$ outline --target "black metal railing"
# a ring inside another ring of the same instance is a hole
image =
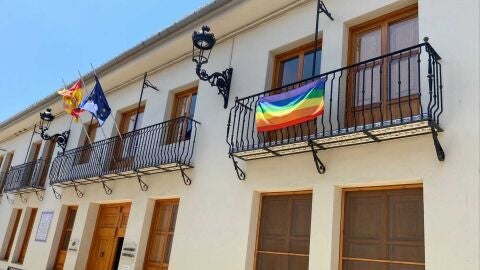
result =
[[[197,127],[200,123],[187,117],[181,117],[150,126],[117,136],[113,137],[84,146],[66,151],[63,155],[57,156],[53,162],[50,172],[50,185],[65,186],[118,179],[127,177],[172,171],[192,167],[192,157],[194,149],[197,131]]]
[[[419,133],[428,133],[433,125],[439,131],[439,120],[443,111],[442,78],[442,67],[439,61],[441,58],[427,41],[426,42],[381,56],[370,59],[271,90],[236,99],[234,105],[231,109],[227,127],[227,142],[230,148],[230,154],[247,160],[246,155],[257,158],[276,156],[286,154],[278,151],[285,150],[282,145],[304,142],[313,142],[318,150],[348,145],[361,138],[360,142],[375,142],[409,135],[408,131],[401,136],[393,134],[395,130],[385,128],[421,122],[424,124],[408,127],[416,132],[418,128],[423,128]],[[266,132],[257,132],[255,117],[257,104],[261,97],[284,93],[316,80],[325,80],[324,113],[316,119],[279,130]],[[304,144],[297,144],[301,149],[289,151],[288,154],[307,151],[312,149]],[[332,139],[342,135],[347,142],[339,143]],[[358,136],[347,136],[358,132]]]
[[[45,185],[47,173],[48,168],[50,163],[49,160],[41,159],[20,165],[12,167],[6,174],[4,189],[5,193],[11,193],[18,194],[38,191],[43,190]]]

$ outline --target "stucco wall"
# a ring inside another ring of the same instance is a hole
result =
[[[56,200],[49,187],[45,192],[45,200],[39,203],[34,194],[28,195],[28,202],[23,204],[17,196],[14,204],[9,204],[4,195],[0,204],[0,243],[4,243],[12,208],[38,207],[40,211],[53,210],[55,214],[47,243],[33,241],[39,219],[37,215],[23,269],[51,269],[58,244],[58,231],[62,228],[66,204],[80,206],[71,238],[80,240],[79,251],[68,253],[65,269],[85,269],[99,204],[129,201],[132,205],[125,241],[138,244],[137,256],[132,260],[122,259],[120,265],[128,265],[133,269],[141,269],[155,199],[180,198],[180,202],[169,270],[200,269],[253,269],[253,265],[260,192],[313,189],[313,200],[310,251],[310,269],[338,269],[339,251],[341,187],[422,183],[424,188],[426,268],[438,270],[475,270],[480,268],[479,203],[479,72],[478,0],[445,1],[419,0],[420,41],[426,35],[442,58],[445,108],[441,121],[444,131],[439,138],[446,152],[446,161],[440,163],[436,157],[431,136],[426,136],[323,151],[319,153],[328,170],[323,176],[317,173],[310,153],[239,163],[247,174],[247,181],[239,181],[228,156],[225,140],[228,111],[222,108],[222,100],[207,82],[199,81],[194,73],[193,63],[187,58],[149,75],[149,80],[159,88],[159,92],[146,89],[144,95],[146,106],[143,127],[169,119],[172,93],[198,84],[198,94],[195,119],[201,122],[194,155],[194,169],[186,171],[193,180],[192,186],[185,186],[179,172],[143,177],[150,189],[146,192],[141,191],[135,178],[109,182],[114,194],[105,195],[100,184],[80,186],[85,198],[78,199],[71,188],[61,190],[62,200]],[[230,100],[262,91],[271,84],[272,55],[313,39],[315,0],[307,2],[217,44],[207,67],[209,71],[222,70],[230,64],[234,69]],[[377,0],[354,1],[334,0],[325,2],[335,19],[333,23],[323,16],[320,21],[320,30],[323,38],[321,70],[326,71],[340,67],[346,63],[348,27],[413,3],[409,1]],[[137,80],[107,95],[114,112],[137,104],[142,81]],[[1,144],[4,148],[15,151],[14,165],[23,164],[31,133],[26,132]],[[126,72],[116,71],[106,75],[105,91],[112,88],[115,80],[121,81],[145,72],[137,63]],[[239,13],[227,20],[219,13],[205,22],[214,25],[224,24],[223,29],[234,29],[243,22]],[[267,9],[265,1],[252,0],[232,9],[233,14],[252,7]],[[81,137],[80,124],[73,124],[68,148],[75,148]],[[51,132],[63,131],[71,121],[64,115],[57,118],[52,125]],[[109,119],[103,127],[108,137],[114,132],[113,120]],[[147,63],[158,52],[152,52],[141,59]],[[0,269],[6,269],[8,263],[0,261]],[[279,6],[296,1],[281,1]],[[104,139],[99,129],[97,139]],[[89,121],[89,116],[83,116],[83,122]]]

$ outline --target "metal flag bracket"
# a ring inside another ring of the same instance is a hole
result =
[[[180,165],[180,169],[183,180],[185,185],[191,185],[192,181],[192,180],[185,172],[185,170],[182,165]]]
[[[246,173],[239,167],[238,162],[234,157],[232,153],[230,153],[229,156],[232,160],[234,168],[236,172],[238,179],[242,181],[246,179]]]
[[[315,163],[316,168],[319,174],[324,174],[326,170],[326,168],[325,166],[318,156],[318,149],[315,149],[315,144],[314,142],[310,140],[309,143],[309,145],[311,148],[313,159]]]

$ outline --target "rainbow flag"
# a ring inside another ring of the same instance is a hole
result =
[[[321,79],[290,91],[275,95],[260,98],[257,104],[256,111],[256,123],[258,132],[262,132],[271,131],[284,128],[314,119],[323,114],[324,110],[325,79]]]

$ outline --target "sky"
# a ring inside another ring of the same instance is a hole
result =
[[[81,0],[47,0],[43,1],[23,0],[0,0],[0,96],[2,103],[0,107],[0,122],[49,95],[63,86],[62,78],[67,83],[78,78],[78,69],[83,75],[91,71],[90,63],[97,67],[174,23],[210,1],[206,0]]]

